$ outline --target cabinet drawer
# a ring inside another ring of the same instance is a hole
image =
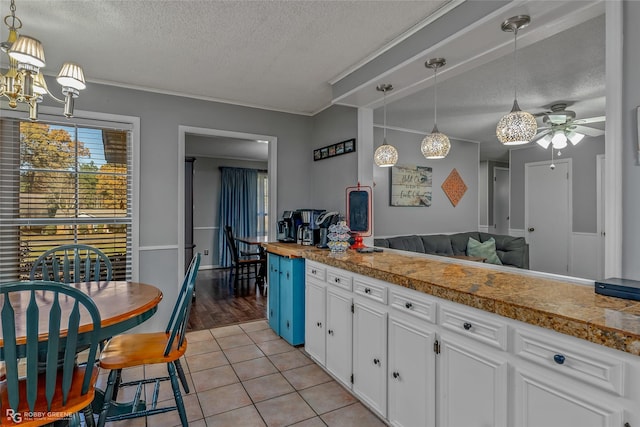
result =
[[[507,344],[508,328],[507,324],[493,318],[488,317],[477,310],[467,307],[441,304],[440,309],[439,322],[443,327],[473,339],[503,350],[507,350]]]
[[[355,277],[353,286],[355,293],[364,297],[381,303],[387,305],[387,287],[382,282],[378,283],[370,279],[360,278],[362,277]]]
[[[348,273],[342,270],[335,269],[331,268],[327,268],[326,273],[326,280],[328,284],[336,286],[341,288],[350,292],[352,291],[352,276]]]
[[[604,349],[593,348],[554,337],[552,333],[537,332],[518,328],[515,335],[515,354],[520,357],[552,370],[586,382],[621,396],[624,394],[625,363]]]
[[[412,295],[406,292],[390,289],[390,305],[399,311],[413,316],[431,323],[436,323],[436,310],[437,306],[435,302],[417,295]]]
[[[324,282],[326,277],[326,267],[322,264],[306,260],[306,275],[309,277],[313,277],[319,280]]]

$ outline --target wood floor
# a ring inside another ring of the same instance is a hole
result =
[[[196,298],[191,308],[188,326],[188,330],[193,331],[212,328],[266,318],[267,297],[260,294],[256,295],[254,280],[244,284],[234,293],[232,283],[229,282],[229,269],[224,269],[199,270],[196,282]]]

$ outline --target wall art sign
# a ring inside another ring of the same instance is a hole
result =
[[[391,183],[390,206],[397,206],[424,207],[431,206],[432,196],[432,167],[412,165],[400,165],[391,167]]]
[[[456,169],[454,168],[449,175],[445,180],[442,185],[442,189],[449,199],[454,207],[459,203],[466,191],[467,187]]]
[[[347,140],[324,147],[318,149],[314,149],[313,152],[314,161],[316,161],[356,151],[356,138],[351,139]]]

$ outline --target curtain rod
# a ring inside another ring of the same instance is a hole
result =
[[[220,170],[225,168],[234,169],[240,169],[255,170],[259,172],[269,173],[267,169],[245,168],[235,167],[227,166],[220,166],[218,167]]]

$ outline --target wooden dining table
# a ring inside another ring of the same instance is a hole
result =
[[[78,288],[91,297],[98,309],[101,316],[101,326],[100,341],[124,332],[142,323],[148,319],[156,312],[163,295],[157,287],[145,283],[125,281],[104,281],[72,284],[66,285]],[[14,294],[11,301],[15,311],[16,321],[16,337],[18,345],[26,343],[26,307],[13,299],[22,297]],[[81,318],[79,341],[79,345],[89,344],[89,334],[83,332],[91,331],[91,319],[87,313],[82,313]],[[48,306],[52,304],[51,293],[43,292],[37,300],[42,312],[48,312]],[[73,307],[73,300],[60,298],[61,315],[63,319],[67,318]],[[40,321],[39,328],[41,332],[39,340],[43,342],[47,341],[48,317],[44,316]],[[0,360],[4,360],[4,341],[0,327]],[[18,347],[19,357],[23,357],[26,344]],[[24,301],[28,301],[28,292],[24,297]],[[0,306],[4,303],[0,297]]]

